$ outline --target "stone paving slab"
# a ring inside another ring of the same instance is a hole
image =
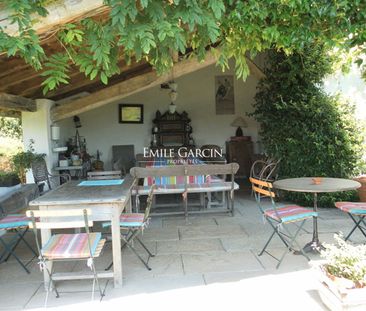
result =
[[[222,252],[198,255],[182,255],[184,267],[185,274],[196,273],[218,272],[229,271],[250,271],[263,270],[263,269],[260,263],[256,258],[251,251],[243,251],[245,252],[227,253]]]
[[[157,245],[157,254],[194,254],[214,252],[220,251],[224,251],[221,241],[218,239],[195,239],[193,240],[166,241],[158,242]]]
[[[246,233],[240,225],[224,225],[220,226],[214,225],[205,226],[201,226],[189,227],[178,227],[181,240],[188,239],[215,238],[246,235]]]
[[[190,226],[213,225],[217,225],[217,224],[214,217],[209,215],[204,215],[207,217],[202,217],[203,215],[199,216],[189,216],[187,220],[186,220],[184,216],[180,217],[165,217],[162,222],[162,226],[165,228],[166,227],[171,227],[175,228],[178,226]]]
[[[145,241],[168,241],[177,240],[179,239],[178,230],[175,226],[170,228],[148,228],[144,230],[142,238]]]

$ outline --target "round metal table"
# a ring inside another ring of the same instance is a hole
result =
[[[317,212],[317,199],[318,193],[326,193],[343,191],[354,190],[362,186],[359,182],[347,179],[333,178],[328,178],[324,177],[319,184],[314,184],[313,179],[314,177],[304,177],[300,178],[291,178],[287,179],[279,180],[273,183],[273,185],[275,188],[288,191],[314,193],[314,211]],[[313,236],[312,241],[306,244],[304,248],[304,252],[318,252],[322,247],[318,235],[318,230],[317,217],[313,217]]]

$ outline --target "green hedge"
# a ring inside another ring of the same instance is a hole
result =
[[[314,176],[349,178],[358,174],[358,170],[362,156],[363,142],[362,129],[355,118],[353,105],[343,101],[339,97],[326,95],[322,89],[322,80],[325,75],[331,73],[332,60],[326,52],[320,47],[309,47],[300,53],[296,53],[289,56],[282,52],[270,51],[265,72],[266,78],[260,82],[255,100],[255,111],[251,114],[260,124],[262,141],[266,151],[271,157],[281,159],[279,170],[279,178]],[[332,206],[336,200],[357,200],[355,192],[327,194],[319,196],[319,205],[324,206]],[[312,196],[303,194],[287,193],[287,199],[303,204],[312,205]]]

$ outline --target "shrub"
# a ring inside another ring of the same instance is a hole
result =
[[[327,260],[325,265],[327,272],[333,276],[340,278],[344,278],[353,282],[356,287],[364,287],[366,284],[366,246],[362,245],[354,246],[344,241],[341,236],[335,235],[336,245],[325,244],[326,249],[321,252],[321,256]]]
[[[0,187],[10,187],[16,185],[20,183],[20,180],[16,172],[6,172],[0,171]]]
[[[280,159],[279,177],[284,178],[313,176],[319,176],[349,178],[358,173],[359,164],[362,157],[362,146],[363,142],[362,131],[354,117],[354,107],[348,103],[335,96],[328,96],[322,89],[322,80],[325,75],[331,73],[333,60],[322,47],[307,47],[304,51],[287,56],[284,52],[271,51],[268,55],[266,70],[266,78],[261,81],[255,98],[254,111],[251,115],[260,123],[261,129],[260,133],[265,149],[269,156]],[[355,192],[348,193],[326,194],[319,196],[319,206],[328,206],[340,199],[356,200]],[[311,205],[313,200],[312,195],[286,192],[286,198],[302,204]]]

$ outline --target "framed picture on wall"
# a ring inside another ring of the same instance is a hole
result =
[[[234,80],[232,75],[222,75],[215,77],[215,90],[216,112],[217,115],[224,114],[235,114],[234,90]]]
[[[143,122],[143,105],[141,104],[119,104],[118,108],[119,118],[119,123],[142,124]]]

